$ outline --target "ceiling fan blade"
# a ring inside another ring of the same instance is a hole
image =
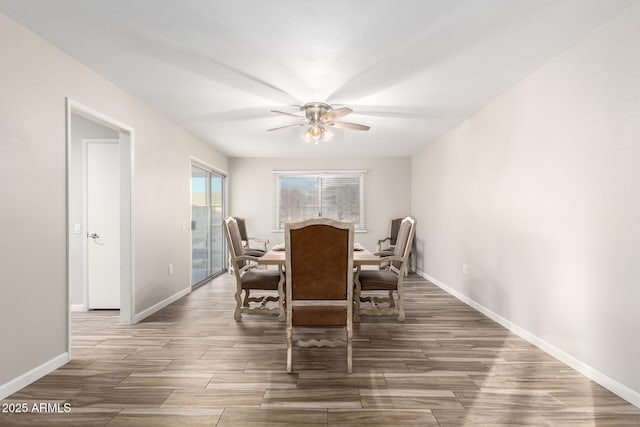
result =
[[[283,89],[246,71],[213,57],[202,50],[186,48],[186,44],[177,42],[173,38],[139,28],[131,28],[132,34],[141,45],[146,53],[158,60],[177,68],[193,73],[211,81],[217,81],[237,89],[287,104],[293,104],[301,102],[297,98]]]
[[[306,117],[298,115],[291,113],[275,110],[271,110],[273,113],[285,115],[293,117],[300,119],[306,120]]]
[[[332,122],[336,119],[343,117],[353,112],[354,111],[350,108],[346,107],[342,107],[328,112],[321,116],[321,119],[327,122]]]
[[[370,129],[370,127],[365,125],[355,123],[345,122],[336,121],[329,124],[337,128],[355,130],[366,131]]]
[[[459,119],[463,118],[465,113],[459,110],[453,109],[429,107],[410,107],[387,105],[350,105],[354,110],[354,114],[360,116],[364,116],[381,117],[397,119],[415,119],[417,120],[428,119],[432,120],[441,119],[445,120],[450,119]]]
[[[215,123],[232,122],[267,119],[272,117],[264,107],[253,107],[249,108],[245,108],[229,110],[225,110],[212,113],[189,119],[189,123],[195,124],[204,123]],[[274,106],[271,108],[278,108],[282,106]],[[297,107],[292,105],[289,107]]]
[[[302,126],[307,124],[305,123],[295,123],[297,124],[292,124],[278,127],[270,129],[268,129],[268,131],[272,131],[286,128],[293,127]]]

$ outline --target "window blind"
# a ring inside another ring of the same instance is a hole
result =
[[[365,194],[364,189],[364,172],[350,172],[330,173],[306,172],[286,173],[276,173],[277,185],[277,230],[283,230],[285,222],[295,222],[312,217],[321,216],[341,221],[353,222],[356,230],[362,231],[366,230],[364,207]]]

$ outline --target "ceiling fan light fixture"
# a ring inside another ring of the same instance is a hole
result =
[[[331,139],[333,135],[330,131],[322,126],[318,123],[314,121],[309,128],[303,135],[303,140],[306,142],[313,142],[317,144],[320,140],[327,141]]]
[[[315,123],[310,127],[309,131],[312,137],[314,138],[318,138],[322,136],[322,127],[316,123]]]
[[[301,109],[304,113],[304,117],[291,113],[274,110],[271,111],[278,114],[295,117],[305,122],[282,126],[270,130],[276,130],[288,127],[310,125],[301,138],[306,142],[315,142],[317,145],[320,140],[325,141],[332,140],[333,134],[328,127],[334,127],[343,129],[360,130],[369,130],[369,126],[346,122],[338,121],[336,119],[343,117],[353,112],[352,108],[344,107],[334,109],[328,104],[320,102],[313,102],[302,105]]]

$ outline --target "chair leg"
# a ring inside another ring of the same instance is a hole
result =
[[[397,300],[398,317],[398,321],[404,321],[405,319],[405,315],[404,311],[403,302],[404,292],[402,287],[398,287],[400,288],[397,290],[398,298],[397,296],[398,302]]]
[[[285,278],[284,272],[282,266],[279,267],[280,276],[280,280],[278,286],[278,294],[279,316],[279,321],[286,321],[285,304],[285,292],[284,288]]]
[[[287,373],[291,373],[292,371],[292,329],[291,327],[287,327],[287,332],[286,330],[287,336]]]
[[[361,285],[359,281],[360,267],[358,267],[355,276],[354,280],[355,286],[353,297],[354,310],[353,313],[353,322],[360,322],[360,315],[359,317],[360,309],[360,305]]]
[[[353,334],[351,330],[347,329],[347,371],[350,375],[352,372],[352,336]]]
[[[241,321],[242,318],[241,313],[241,308],[242,304],[241,295],[242,290],[238,288],[234,296],[236,301],[236,307],[234,313],[234,319],[237,321]]]
[[[245,289],[244,294],[244,298],[242,306],[245,307],[249,307],[249,301],[250,291],[249,289]]]
[[[388,294],[389,302],[389,306],[390,308],[394,308],[396,304],[395,303],[393,294],[393,290],[389,290]]]
[[[353,306],[353,295],[351,295],[351,301],[347,301],[347,315],[346,334],[347,356],[347,370],[349,374],[352,373],[352,349],[353,327],[353,312],[352,314]]]

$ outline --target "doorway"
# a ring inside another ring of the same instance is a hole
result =
[[[68,245],[67,285],[69,311],[86,311],[96,309],[119,309],[119,320],[121,324],[134,324],[133,242],[132,203],[133,187],[132,160],[134,133],[132,128],[68,98],[66,109],[67,143],[67,239]],[[71,315],[68,317],[67,344],[70,351],[70,335]]]
[[[205,283],[217,275],[225,271],[224,243],[223,228],[225,193],[224,195],[225,176],[201,164],[192,163],[191,168],[191,242],[192,246],[191,273],[191,286],[195,287]]]

